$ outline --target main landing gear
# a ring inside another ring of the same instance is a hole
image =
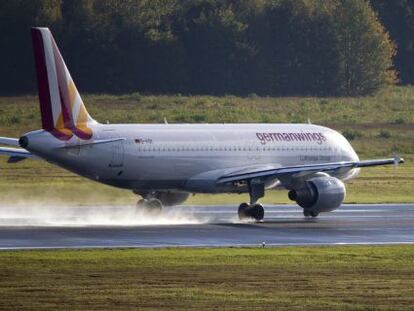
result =
[[[238,209],[238,215],[240,220],[255,219],[253,220],[259,221],[263,220],[264,216],[264,209],[262,205],[257,203],[255,204],[241,203]]]
[[[238,211],[238,215],[240,220],[252,219],[258,222],[263,220],[264,216],[264,209],[262,205],[256,202],[264,196],[265,191],[265,187],[264,183],[259,180],[253,179],[248,181],[248,186],[250,199],[250,203],[243,203],[239,205]]]
[[[304,209],[303,211],[303,215],[306,217],[310,218],[314,218],[318,217],[319,213],[316,212],[311,210]]]
[[[137,202],[136,207],[136,209],[137,213],[142,212],[147,214],[156,215],[160,214],[162,210],[162,202],[159,200],[155,198],[151,198],[147,199],[141,199]]]

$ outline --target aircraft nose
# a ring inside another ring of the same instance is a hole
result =
[[[18,142],[21,147],[26,149],[29,143],[29,138],[28,140],[27,136],[23,136],[21,137],[20,137]]]

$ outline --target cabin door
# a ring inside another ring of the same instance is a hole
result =
[[[123,140],[119,140],[117,141],[111,142],[112,154],[111,160],[109,166],[112,167],[122,167],[124,163],[124,145]],[[118,136],[114,137],[111,138],[116,139],[120,137]]]

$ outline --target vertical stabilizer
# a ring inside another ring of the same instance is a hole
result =
[[[89,115],[71,76],[67,68],[51,33],[48,28],[32,28],[32,36],[38,83],[39,98],[42,122],[42,127],[61,140],[69,140],[74,134],[82,139],[87,139],[91,138],[93,134],[90,125],[96,123]]]

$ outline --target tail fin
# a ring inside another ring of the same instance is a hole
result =
[[[42,127],[53,134],[57,138],[63,140],[69,140],[74,134],[82,139],[87,139],[91,138],[93,134],[89,125],[96,123],[89,115],[71,76],[67,68],[51,33],[48,28],[32,28],[32,36],[38,83],[39,98],[42,122]]]

